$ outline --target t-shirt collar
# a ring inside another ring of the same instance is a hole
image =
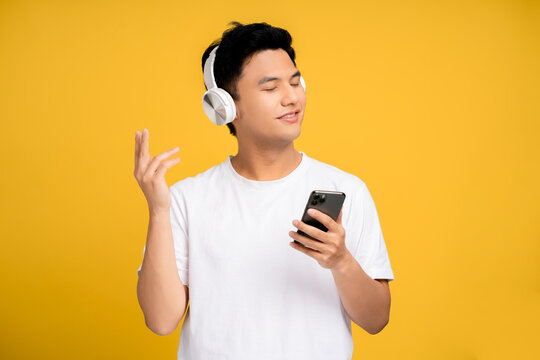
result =
[[[279,179],[262,181],[254,180],[246,178],[238,173],[236,171],[232,165],[231,161],[232,155],[228,155],[226,162],[226,166],[230,174],[234,179],[237,182],[248,187],[256,189],[266,189],[288,183],[299,176],[305,169],[308,165],[310,159],[304,152],[300,151],[298,152],[302,155],[302,159],[299,165],[291,172],[285,176]]]

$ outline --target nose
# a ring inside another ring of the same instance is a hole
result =
[[[282,98],[282,106],[286,106],[291,104],[295,104],[299,101],[299,97],[297,91],[300,86],[301,88],[301,84],[296,87],[295,87],[290,84],[289,84],[284,87]]]

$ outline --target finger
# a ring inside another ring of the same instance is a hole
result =
[[[289,231],[289,236],[301,243],[306,247],[308,247],[313,249],[318,252],[318,253],[323,252],[326,250],[326,245],[323,243],[319,241],[311,239],[310,238],[298,233],[298,232],[293,231]]]
[[[143,129],[141,143],[141,151],[139,155],[140,159],[141,158],[145,156],[150,156],[149,151],[149,133],[147,129]]]
[[[155,156],[152,160],[147,168],[146,173],[149,174],[154,174],[156,171],[161,162],[171,156],[179,150],[179,148],[175,147]]]
[[[292,224],[297,228],[307,234],[323,242],[327,242],[328,233],[317,228],[311,225],[304,223],[303,221],[293,220]]]
[[[313,208],[308,209],[308,214],[320,222],[329,230],[335,232],[336,230],[336,223],[331,217],[324,213]]]
[[[156,172],[156,176],[160,177],[164,175],[169,168],[175,165],[180,162],[180,158],[174,158],[167,161],[161,163]]]
[[[138,130],[137,130],[135,134],[135,168],[137,168],[139,154],[140,148],[140,134]]]
[[[292,242],[290,243],[289,243],[291,247],[319,261],[321,260],[321,253],[317,251],[310,249],[300,244],[294,243],[296,242]]]
[[[341,208],[340,213],[337,219],[337,223],[341,225],[342,225],[342,210]]]

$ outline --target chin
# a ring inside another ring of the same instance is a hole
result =
[[[301,132],[300,126],[298,126],[293,129],[289,129],[288,133],[287,131],[286,138],[290,141],[292,141],[296,139],[300,136]],[[299,125],[298,123],[297,125]]]
[[[281,120],[275,119],[274,125],[263,128],[258,131],[260,135],[267,138],[271,138],[280,139],[284,141],[291,141],[299,137],[301,130],[302,119],[301,118],[294,123],[287,124],[282,122]]]

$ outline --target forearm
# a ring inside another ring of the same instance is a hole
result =
[[[351,320],[371,334],[377,333],[388,323],[390,307],[390,295],[384,285],[367,275],[352,254],[348,253],[347,257],[337,266],[331,270],[343,305]]]
[[[139,303],[145,317],[146,325],[154,332],[161,335],[165,335],[175,330],[184,313],[186,305],[186,295],[184,291],[184,286],[178,274],[176,263],[169,211],[157,214],[150,212],[148,231],[145,253],[137,285],[137,294]]]

